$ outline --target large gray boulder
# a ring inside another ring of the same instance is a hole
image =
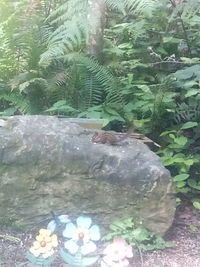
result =
[[[82,128],[78,125],[47,116],[16,116],[8,119],[5,123],[1,121],[0,134],[0,224],[11,221],[20,226],[32,226],[49,217],[52,210],[56,215],[67,214],[72,216],[89,215],[97,222],[106,226],[116,220],[131,217],[137,222],[142,221],[146,227],[160,234],[164,234],[171,225],[175,210],[175,202],[174,193],[169,171],[164,168],[158,156],[153,153],[148,147],[138,140],[128,139],[115,146],[104,144],[95,144],[91,142],[92,131]]]

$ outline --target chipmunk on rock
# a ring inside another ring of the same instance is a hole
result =
[[[118,137],[114,134],[107,132],[95,132],[92,138],[92,142],[96,143],[107,144],[105,143],[112,145],[114,145],[122,141],[127,138],[132,134],[134,130],[133,126],[129,128],[129,129],[123,136],[119,137]]]

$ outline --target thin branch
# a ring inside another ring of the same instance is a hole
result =
[[[52,0],[49,1],[49,5],[48,9],[46,5],[46,17],[48,17],[49,16],[52,9],[53,4]]]
[[[174,61],[157,61],[159,62],[149,63],[152,67],[152,65],[155,66],[153,65],[165,64],[169,63],[172,64],[170,63],[176,64],[189,65],[193,65],[200,64],[200,61],[194,62],[188,62]]]
[[[187,33],[186,28],[182,19],[182,15],[180,11],[177,12],[177,13],[179,17],[179,21],[180,20],[184,35],[186,43],[187,43],[188,51],[188,52],[191,57],[191,50],[190,43]],[[177,7],[176,3],[172,0],[169,0],[173,7],[176,8],[177,8]]]

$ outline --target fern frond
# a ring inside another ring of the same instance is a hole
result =
[[[10,81],[11,88],[12,90],[17,88],[21,84],[36,77],[37,77],[37,72],[35,71],[31,71],[27,72],[24,72],[17,75]]]
[[[121,13],[125,13],[125,9],[124,2],[122,1],[109,0],[105,0],[107,7],[109,10],[120,11]]]
[[[57,59],[63,56],[67,53],[75,51],[80,49],[84,35],[84,31],[82,29],[81,25],[75,22],[66,22],[58,28],[49,38],[48,48],[46,52],[44,52],[41,56],[39,64],[44,67],[49,65],[52,61],[53,59]]]
[[[175,114],[175,122],[179,124],[183,122],[192,121],[200,121],[200,103],[196,102],[191,105],[189,105],[185,103],[177,104],[177,106]]]
[[[53,25],[60,25],[64,23],[66,21],[71,21],[75,17],[83,16],[84,14],[88,14],[88,6],[89,8],[88,0],[68,0],[67,2],[62,4],[54,11],[51,14],[47,19],[48,23],[49,22]]]
[[[189,0],[191,1],[187,1],[183,3],[183,8],[182,17],[183,19],[187,18],[188,19],[192,17],[196,14],[199,14],[200,10],[200,0]]]
[[[123,13],[125,13],[125,12],[127,9],[129,13],[133,13],[133,14],[145,12],[148,10],[148,12],[154,8],[156,7],[156,5],[160,2],[157,0],[125,0],[121,1],[111,0],[106,0],[107,6],[111,9],[117,10]]]
[[[65,71],[61,71],[55,74],[55,76],[53,78],[51,83],[56,84],[58,86],[60,86],[65,85],[65,84],[69,78],[69,74],[68,70],[63,70]]]
[[[88,71],[90,73],[95,77],[96,81],[98,81],[99,85],[101,85],[102,91],[106,91],[104,92],[107,93],[108,100],[111,101],[115,100],[115,102],[121,102],[121,98],[120,93],[116,84],[116,79],[106,67],[99,64],[98,61],[93,58],[89,57],[76,53],[70,55],[70,60],[73,58],[73,60],[79,64],[80,64],[85,67]],[[69,58],[67,55],[66,58]]]
[[[85,100],[80,102],[83,106],[82,107],[83,110],[90,107],[94,105],[98,105],[102,100],[102,93],[103,89],[101,85],[96,78],[92,73],[86,73],[83,83],[83,87],[81,91],[81,98]]]
[[[98,26],[98,18],[92,14],[93,7],[96,2],[92,0],[91,1],[85,0],[68,0],[67,3],[62,4],[61,6],[51,13],[47,20],[54,29],[54,30],[50,35],[48,39],[48,44],[47,51],[42,54],[40,61],[40,65],[46,67],[53,61],[61,58],[68,53],[76,51],[81,51],[83,48],[83,42],[85,45],[90,35]],[[121,1],[111,0],[105,0],[108,8],[117,10],[124,13],[126,9],[128,12],[137,13],[148,10],[148,12],[155,7],[159,0],[125,0]]]
[[[99,104],[105,96],[107,102],[118,103],[122,103],[122,98],[117,83],[116,79],[108,69],[104,66],[100,65],[98,61],[91,57],[88,57],[82,54],[72,53],[64,57],[65,61],[70,62],[75,64],[79,67],[82,72],[84,72],[82,77],[83,83],[84,95],[86,96],[86,100],[87,106],[91,106],[93,104]],[[83,100],[82,98],[82,102],[84,102]]]
[[[25,91],[29,89],[29,87],[34,86],[32,87],[37,86],[38,86],[44,89],[48,88],[48,84],[46,80],[42,78],[34,78],[19,85],[19,91],[21,92]]]
[[[8,106],[10,107],[14,107],[22,114],[31,114],[30,104],[28,100],[25,97],[18,93],[13,93],[13,92],[9,94],[8,93],[0,94],[0,100],[2,100],[8,102]]]
[[[188,1],[183,1],[179,3],[177,3],[173,2],[173,10],[171,16],[171,18],[175,18],[181,14],[181,19],[183,20],[188,19],[192,17],[200,12],[200,0],[192,0]]]

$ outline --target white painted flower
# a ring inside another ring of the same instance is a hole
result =
[[[91,218],[81,216],[77,218],[76,222],[77,226],[72,223],[67,223],[64,231],[63,232],[63,236],[70,239],[66,241],[64,245],[67,250],[72,254],[76,254],[79,250],[80,251],[82,255],[86,255],[95,251],[96,249],[96,244],[92,241],[98,241],[100,238],[100,231],[98,226],[96,225],[92,225],[91,227],[92,222]]]
[[[132,258],[133,256],[132,247],[126,243],[127,242],[123,239],[119,238],[118,239],[114,239],[112,244],[107,245],[107,246],[103,252],[104,256],[102,261],[101,263],[101,267],[123,267],[130,266],[129,263],[128,258]]]

